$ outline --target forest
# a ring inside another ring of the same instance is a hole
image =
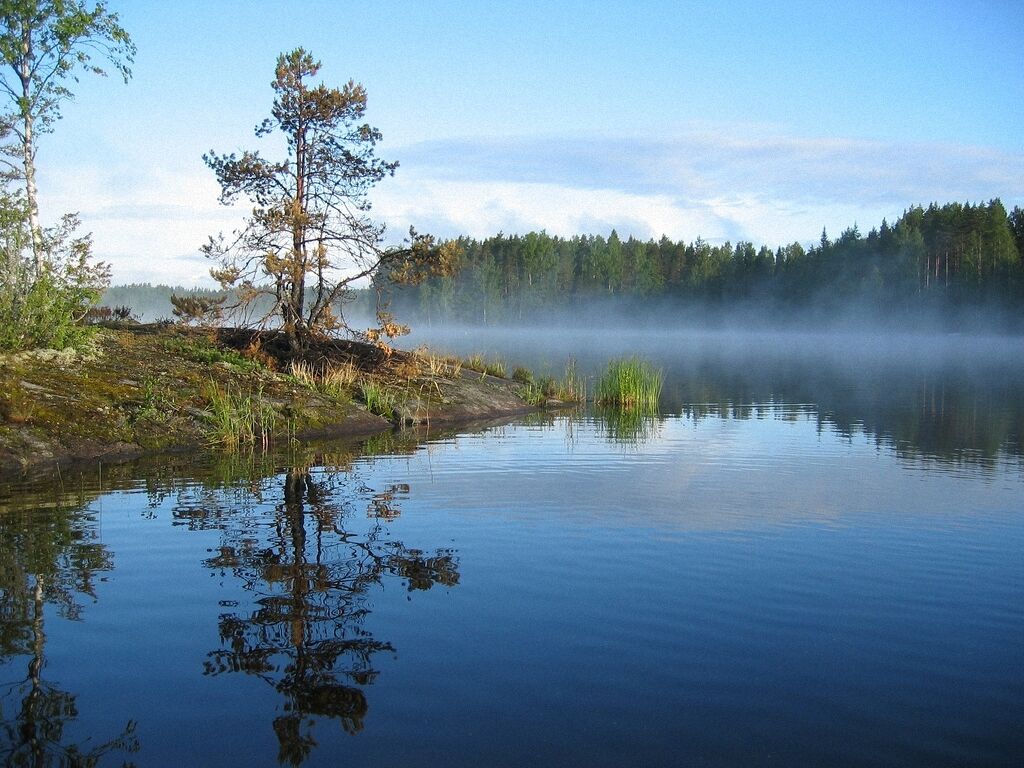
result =
[[[952,323],[995,307],[1001,311],[999,322],[1019,327],[1024,296],[1024,212],[1017,206],[1009,213],[999,199],[984,204],[954,203],[911,207],[893,224],[883,221],[864,236],[855,224],[832,239],[825,230],[809,249],[797,242],[773,249],[746,241],[714,245],[700,238],[692,241],[621,239],[614,229],[608,237],[585,235],[563,238],[536,231],[525,235],[497,235],[481,240],[459,237],[436,273],[418,285],[398,284],[379,273],[375,286],[391,295],[392,309],[402,319],[428,323],[451,321],[477,324],[526,323],[553,317],[555,313],[608,307],[609,298],[620,308],[637,311],[654,307],[691,308],[724,312],[740,307],[755,307],[778,321],[811,309],[819,314],[840,313],[852,307],[889,316],[937,313]]]

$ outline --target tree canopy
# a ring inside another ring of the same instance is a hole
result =
[[[607,305],[608,301],[641,309],[657,304],[668,309],[690,306],[725,307],[754,303],[777,310],[783,318],[799,308],[817,309],[827,316],[855,306],[879,313],[910,313],[922,308],[965,308],[994,305],[1019,318],[1024,291],[1024,212],[1018,207],[1009,212],[997,198],[986,203],[952,203],[910,207],[893,225],[885,221],[864,236],[855,224],[833,238],[823,231],[807,249],[798,242],[773,249],[746,241],[712,244],[699,237],[692,241],[621,239],[617,233],[562,238],[542,232],[523,235],[498,235],[484,239],[460,238],[449,243],[451,269],[415,286],[393,285],[395,307],[405,313],[427,318],[479,323],[536,321],[552,310]]]
[[[381,180],[393,174],[399,164],[377,158],[376,146],[382,137],[377,129],[364,122],[368,96],[363,86],[351,80],[340,89],[310,83],[322,66],[306,50],[299,48],[278,57],[272,88],[275,93],[270,117],[254,128],[257,139],[276,133],[285,137],[287,153],[282,159],[269,159],[257,151],[217,155],[213,150],[203,157],[221,185],[221,202],[228,205],[244,197],[255,206],[242,229],[231,239],[212,236],[204,251],[219,264],[211,273],[224,289],[232,289],[240,306],[265,307],[257,299],[268,295],[270,309],[252,319],[260,325],[278,318],[294,352],[302,351],[313,336],[348,328],[340,309],[352,284],[369,279],[382,267],[391,273],[409,275],[432,260],[431,239],[411,233],[406,248],[384,248],[385,227],[369,218],[370,203],[366,194]],[[384,333],[400,331],[384,312],[379,316]]]
[[[91,8],[79,0],[0,0],[0,58],[5,66],[0,67],[0,90],[10,101],[10,109],[0,117],[0,130],[9,142],[4,151],[7,180],[18,179],[24,183],[25,201],[30,225],[35,271],[39,273],[43,256],[43,238],[39,218],[35,175],[36,135],[51,131],[60,114],[61,103],[74,97],[67,81],[76,81],[81,72],[106,75],[102,59],[127,82],[131,75],[130,68],[136,49],[127,32],[120,26],[117,14],[109,11],[104,2],[98,2]]]

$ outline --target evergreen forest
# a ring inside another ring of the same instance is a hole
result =
[[[884,221],[864,235],[855,224],[832,239],[825,230],[811,248],[797,242],[774,249],[746,241],[714,245],[700,238],[692,241],[621,239],[614,229],[608,237],[585,235],[563,238],[536,231],[523,235],[497,235],[481,240],[463,237],[456,240],[457,248],[449,248],[438,272],[417,285],[397,284],[378,274],[376,285],[391,294],[392,308],[401,318],[417,322],[460,322],[474,324],[527,323],[549,319],[565,311],[598,318],[610,302],[635,314],[656,307],[680,310],[699,308],[704,317],[745,307],[757,307],[760,316],[780,322],[809,310],[820,318],[837,317],[854,307],[882,318],[937,316],[951,326],[977,320],[985,310],[984,321],[1020,329],[1024,314],[1024,212],[1017,206],[1010,213],[997,198],[985,204],[957,203],[912,207],[892,224]],[[987,312],[998,308],[998,321]]]

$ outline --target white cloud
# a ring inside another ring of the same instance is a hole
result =
[[[681,207],[670,195],[642,195],[611,189],[584,189],[555,184],[517,182],[440,180],[410,176],[407,180],[391,182],[375,194],[376,210],[387,221],[413,224],[422,230],[438,232],[446,236],[463,234],[482,238],[502,230],[508,233],[545,229],[550,233],[564,236],[592,232],[597,225],[606,230],[616,226],[646,236],[656,233],[682,231],[704,231],[720,228],[713,211],[700,207]]]
[[[389,223],[391,237],[399,240],[410,226],[445,237],[463,234],[477,237],[542,229],[561,236],[618,230],[620,235],[691,240],[699,236],[712,241],[745,239],[771,246],[816,240],[823,226],[833,235],[856,222],[864,233],[885,218],[894,221],[907,206],[934,201],[982,201],[999,196],[1007,205],[1024,204],[1024,156],[985,148],[883,143],[838,138],[810,139],[789,137],[752,128],[745,134],[704,131],[663,139],[636,137],[576,137],[455,140],[414,145],[393,151],[403,164],[394,179],[386,179],[374,192],[374,216]],[[212,173],[199,161],[181,163],[171,158],[111,166],[75,165],[40,174],[43,212],[79,211],[86,230],[93,232],[95,256],[112,264],[115,282],[143,281],[209,285],[209,265],[198,252],[210,235],[238,228],[247,207],[224,208],[217,201],[219,190]]]
[[[219,189],[211,173],[202,166],[191,168],[121,166],[113,168],[80,165],[40,175],[41,209],[45,218],[47,213],[79,212],[84,231],[92,232],[95,257],[111,265],[114,283],[155,282],[191,285],[212,283],[209,277],[210,264],[199,252],[210,235],[238,228],[244,210],[222,206],[218,202]]]
[[[376,195],[376,209],[381,218],[405,229],[410,225],[445,237],[463,234],[481,238],[502,231],[509,234],[544,229],[550,234],[568,237],[577,234],[606,234],[614,227],[622,237],[655,238],[665,235],[675,240],[692,240],[699,236],[711,242],[746,239],[772,246],[816,239],[824,225],[833,234],[855,223],[871,227],[887,216],[892,221],[900,212],[875,205],[838,205],[825,201],[818,204],[763,198],[753,194],[726,194],[688,201],[665,193],[646,194],[610,189],[587,189],[547,183],[443,180],[410,178],[404,182],[394,181]]]

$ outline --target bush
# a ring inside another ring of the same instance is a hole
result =
[[[82,323],[90,308],[98,302],[109,277],[106,265],[89,263],[91,244],[89,236],[76,237],[77,216],[65,216],[60,225],[43,231],[42,246],[46,255],[38,275],[25,255],[26,245],[30,239],[23,222],[0,201],[3,214],[0,218],[2,230],[0,245],[7,268],[0,277],[0,351],[18,351],[38,348],[65,349],[83,349],[95,331]]]

